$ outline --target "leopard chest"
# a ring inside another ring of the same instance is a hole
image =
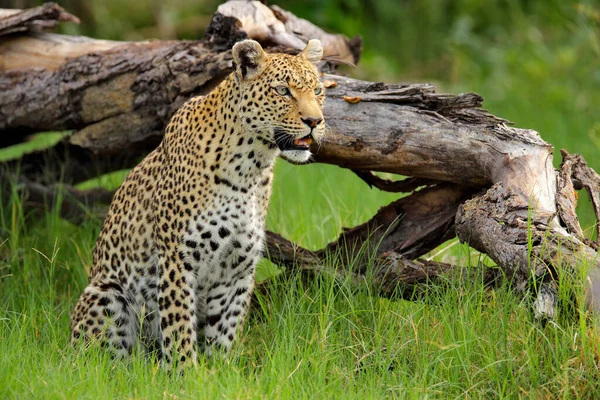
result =
[[[260,205],[255,194],[231,194],[220,197],[221,201],[215,202],[191,217],[188,222],[186,233],[180,246],[180,252],[187,270],[191,270],[198,281],[210,284],[219,281],[227,280],[239,273],[239,269],[248,259],[261,257],[264,236],[264,226],[265,214]]]

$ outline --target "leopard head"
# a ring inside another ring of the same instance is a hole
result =
[[[278,148],[285,159],[294,163],[303,163],[308,161],[311,155],[310,146],[313,141],[319,143],[324,133],[325,127],[322,110],[325,99],[325,89],[319,78],[319,73],[316,67],[322,56],[323,52],[320,40],[309,40],[304,50],[297,55],[277,54],[267,54],[257,41],[249,40],[238,42],[233,48],[232,53],[235,66],[235,78],[239,85],[240,91],[238,110],[241,122],[246,132],[272,144]]]

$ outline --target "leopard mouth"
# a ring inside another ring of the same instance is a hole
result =
[[[274,134],[275,140],[277,145],[281,151],[299,150],[303,150],[305,151],[309,150],[310,146],[314,139],[312,133],[305,136],[301,138],[296,138],[292,135],[288,134],[282,129],[276,129]]]

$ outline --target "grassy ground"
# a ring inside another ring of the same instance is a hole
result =
[[[200,367],[179,378],[167,375],[154,361],[135,356],[131,362],[113,362],[104,352],[79,353],[68,346],[68,313],[87,279],[83,267],[90,264],[91,250],[101,221],[90,221],[82,226],[72,226],[51,212],[39,217],[21,215],[18,200],[0,214],[5,240],[0,250],[4,262],[0,266],[0,304],[6,305],[0,313],[0,397],[27,398],[285,398],[379,398],[386,396],[405,398],[555,397],[597,397],[599,344],[598,327],[582,312],[543,326],[531,319],[528,304],[505,287],[488,293],[480,281],[452,282],[427,288],[425,299],[413,302],[378,299],[366,291],[326,277],[307,284],[296,276],[275,278],[253,312],[231,356],[226,360],[202,360]],[[342,224],[355,224],[365,219],[390,196],[368,191],[362,183],[338,168],[311,166],[300,169],[279,162],[269,227],[313,249],[334,238]],[[459,265],[469,266],[469,251],[459,245],[451,250]],[[349,195],[361,190],[361,197]]]
[[[579,280],[566,278],[561,298],[566,305],[556,321],[543,325],[531,319],[529,301],[514,294],[508,286],[487,292],[479,279],[428,286],[423,300],[390,301],[373,297],[368,291],[326,277],[304,284],[298,276],[276,276],[260,299],[230,357],[203,361],[183,377],[167,375],[155,362],[138,356],[127,362],[115,362],[102,352],[79,353],[68,345],[68,315],[86,282],[91,253],[101,222],[93,219],[78,227],[62,220],[53,212],[24,216],[16,199],[0,211],[0,398],[383,398],[600,398],[600,325],[583,310],[573,307],[569,289],[580,295]],[[360,13],[363,1],[314,1],[314,4],[284,1],[279,4],[331,29],[365,33],[366,53],[358,75],[368,79],[437,81],[446,92],[475,91],[485,95],[487,108],[498,115],[539,131],[549,143],[583,154],[595,169],[600,171],[600,118],[596,112],[600,99],[600,10],[594,2],[529,1],[475,2],[469,0],[408,2],[401,8],[384,1],[374,2],[368,18]],[[336,237],[342,227],[361,223],[395,196],[372,190],[345,170],[329,166],[294,167],[279,161],[268,227],[309,248],[318,248]],[[140,39],[145,36],[139,4],[116,14],[110,7],[117,0],[85,3],[106,31],[85,32],[100,37]],[[463,245],[454,244],[438,255],[467,269],[479,257]],[[579,213],[588,230],[594,221],[584,199]],[[116,186],[125,174],[117,173],[100,184]],[[260,268],[261,278],[273,275],[274,269],[265,261]],[[0,150],[0,160],[25,149]],[[381,40],[384,34],[400,38],[398,42]],[[129,31],[124,21],[137,26]]]
[[[181,377],[167,375],[154,360],[137,357],[128,362],[116,362],[100,351],[81,353],[68,346],[68,313],[87,279],[83,267],[88,265],[100,221],[90,221],[82,226],[73,226],[50,212],[37,219],[20,215],[17,201],[0,214],[5,240],[0,250],[0,305],[0,398],[379,398],[386,396],[403,398],[562,397],[594,398],[600,396],[598,362],[600,341],[597,325],[583,312],[563,315],[555,322],[543,326],[531,318],[529,304],[505,287],[487,292],[479,279],[463,282],[450,281],[427,288],[424,299],[411,302],[379,299],[365,290],[326,276],[306,284],[297,276],[272,278],[267,293],[262,295],[229,359],[201,360],[200,366]],[[342,179],[344,173],[333,168],[307,167],[298,178],[296,168],[280,163],[273,212],[269,220],[270,228],[283,232],[307,246],[316,248],[331,238],[343,223],[356,223],[367,217],[383,199],[375,193],[359,198],[347,195],[363,184],[354,179]],[[461,246],[454,246],[452,251],[460,264],[468,268],[469,253]],[[303,202],[285,201],[283,193],[292,194]]]

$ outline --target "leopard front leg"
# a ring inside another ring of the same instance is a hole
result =
[[[197,361],[196,347],[197,343],[196,322],[196,296],[193,289],[194,283],[194,278],[191,265],[180,257],[179,253],[174,252],[159,258],[159,296],[158,300],[163,361],[169,368],[173,363],[182,366],[191,363],[195,365]]]
[[[247,313],[254,287],[255,271],[256,264],[259,258],[259,253],[255,251],[252,255],[231,257],[226,266],[228,274],[223,274],[229,278],[215,283],[208,289],[206,324],[205,328],[206,348],[206,355],[211,356],[214,348],[226,351],[230,349],[243,322]]]

